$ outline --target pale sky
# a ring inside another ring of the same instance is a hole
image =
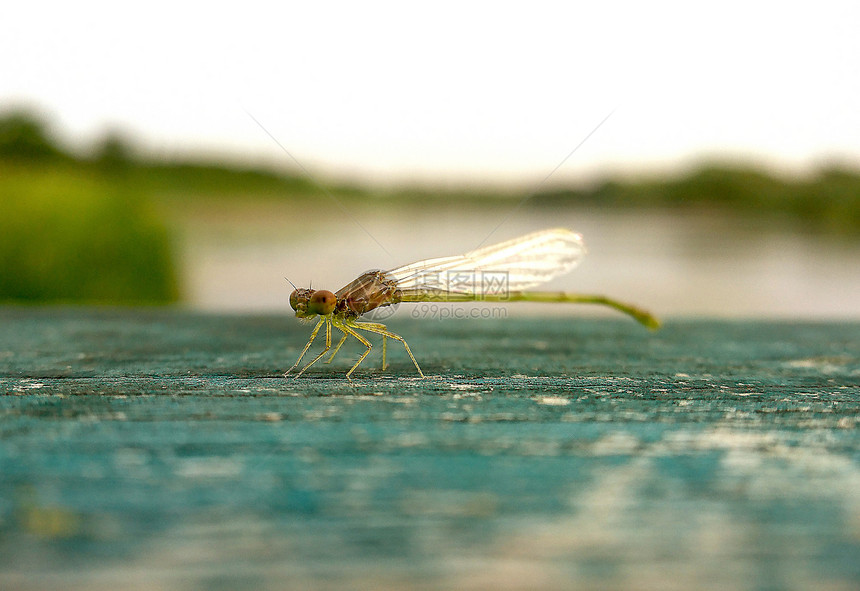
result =
[[[555,174],[556,181],[609,172],[632,172],[687,163],[705,156],[751,158],[788,171],[801,171],[833,158],[860,165],[860,2],[745,2],[458,2],[198,3],[16,2],[4,7],[0,27],[0,107],[35,105],[52,118],[66,138],[89,142],[111,127],[126,130],[155,152],[172,153],[200,149],[268,163],[291,164],[288,158],[249,116],[249,112],[313,174],[360,178],[376,182],[403,181],[537,183],[610,113],[614,113]]]

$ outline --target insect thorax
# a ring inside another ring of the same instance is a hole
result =
[[[355,280],[340,290],[335,294],[338,300],[335,313],[343,316],[356,318],[379,307],[396,304],[402,301],[402,295],[395,280],[382,270],[372,270],[364,273]]]

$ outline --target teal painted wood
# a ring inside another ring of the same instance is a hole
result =
[[[407,339],[428,378],[421,381],[401,346],[389,346],[391,369],[381,374],[376,350],[349,383],[343,376],[361,349],[347,345],[332,365],[319,365],[298,381],[279,377],[299,353],[311,328],[285,316],[210,315],[160,309],[122,310],[3,308],[0,316],[0,588],[176,588],[500,588],[655,588],[850,589],[860,583],[860,323],[669,321],[661,332],[649,333],[628,320],[576,318],[390,322]]]

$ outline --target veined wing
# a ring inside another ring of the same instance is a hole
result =
[[[463,255],[424,260],[388,271],[387,275],[395,280],[402,295],[402,301],[419,301],[437,299],[473,299],[503,291],[519,291],[541,284],[570,271],[578,264],[586,252],[582,236],[567,229],[557,228],[537,232],[469,252]]]

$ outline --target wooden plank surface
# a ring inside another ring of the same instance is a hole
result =
[[[391,369],[381,374],[376,350],[350,384],[343,376],[361,349],[347,344],[333,364],[316,366],[303,379],[283,379],[311,329],[285,316],[211,315],[160,309],[73,309],[1,308],[0,327],[0,589],[210,589],[243,587],[270,589],[691,589],[856,589],[860,579],[860,323],[669,321],[661,332],[649,333],[627,320],[567,317],[448,321],[396,319],[389,326],[407,339],[428,378],[421,381],[400,346],[389,346]]]

